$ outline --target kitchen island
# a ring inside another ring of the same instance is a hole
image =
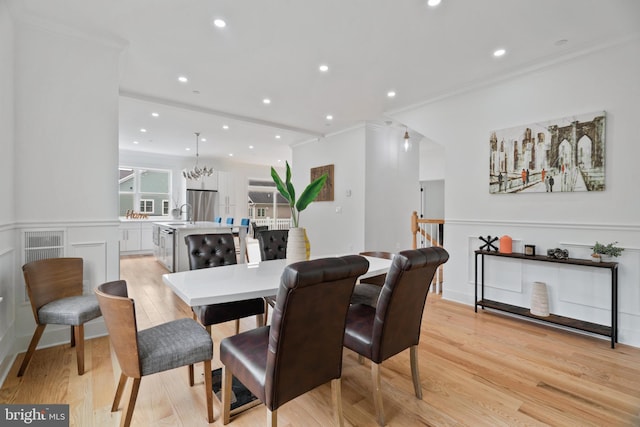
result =
[[[234,227],[230,225],[206,221],[198,221],[194,222],[184,221],[169,221],[165,222],[154,222],[154,253],[158,261],[162,264],[171,272],[189,271],[189,262],[185,237],[194,234],[232,233]],[[239,240],[241,253],[243,253],[246,230],[239,230]]]

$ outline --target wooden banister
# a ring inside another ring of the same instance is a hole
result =
[[[442,246],[443,238],[444,219],[430,219],[418,218],[418,214],[415,210],[411,216],[412,249],[416,249],[420,247]],[[432,290],[433,291],[435,286],[436,292],[440,293],[443,281],[443,268],[441,265],[434,279]],[[418,245],[418,235],[423,237]]]

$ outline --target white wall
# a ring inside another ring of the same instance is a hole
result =
[[[418,144],[412,144],[406,152],[403,145],[405,129],[391,126],[381,126],[370,123],[366,126],[365,171],[364,177],[366,194],[365,203],[365,249],[369,251],[378,251],[397,252],[411,247],[410,218],[413,211],[420,212],[419,159]]]
[[[14,301],[15,265],[15,232],[12,225],[15,221],[14,198],[14,105],[13,79],[14,75],[14,51],[13,22],[8,13],[6,2],[0,2],[0,68],[0,153],[0,200],[2,200],[0,212],[0,299],[0,360],[0,374],[9,367],[10,357],[15,334],[15,305]]]
[[[588,258],[589,248],[596,240],[607,242],[618,240],[626,249],[619,261],[619,341],[640,347],[640,194],[633,174],[640,158],[637,125],[640,110],[640,41],[633,40],[547,66],[493,85],[435,101],[393,117],[445,147],[445,208],[446,218],[445,246],[452,255],[445,268],[444,298],[473,304],[473,251],[479,247],[478,236],[509,234],[516,240],[516,248],[521,249],[523,243],[535,244],[540,254],[548,248],[561,247],[569,249],[571,257]],[[599,110],[607,111],[606,191],[597,192],[553,193],[503,195],[488,194],[489,135],[491,131]],[[492,292],[508,303],[527,304],[532,280],[549,280],[552,311],[566,316],[607,323],[610,302],[608,279],[597,273],[530,263],[494,261],[488,267],[494,272],[491,282]],[[505,275],[494,274],[499,267]]]
[[[13,119],[8,119],[9,131],[1,130],[3,156],[2,163],[7,152],[15,167],[0,171],[16,178],[0,179],[0,195],[7,196],[6,205],[14,207],[15,212],[0,214],[0,227],[8,227],[8,237],[0,229],[0,255],[12,251],[10,255],[0,257],[2,284],[11,279],[15,313],[10,317],[11,331],[0,338],[0,378],[5,374],[14,354],[25,350],[35,327],[30,305],[24,300],[24,285],[20,268],[23,262],[23,231],[56,229],[64,232],[64,256],[80,256],[85,260],[84,278],[87,291],[103,282],[119,278],[118,199],[118,70],[121,47],[108,41],[79,36],[60,27],[38,27],[12,16],[13,26],[7,24],[6,13],[3,2],[0,6],[0,47],[3,59],[0,69],[2,76],[12,80],[13,94],[8,89],[4,77],[0,83],[3,96],[1,103],[3,111],[13,106]],[[48,326],[39,347],[68,342],[69,336],[68,327]],[[101,318],[87,325],[85,331],[87,338],[107,333]],[[11,34],[14,42],[11,55]]]
[[[327,138],[294,146],[292,153],[292,180],[298,196],[310,182],[310,168],[334,163],[334,202],[313,202],[300,214],[300,226],[306,228],[313,255],[331,255],[364,251],[364,230],[366,189],[363,177],[365,173],[365,127],[359,127]]]

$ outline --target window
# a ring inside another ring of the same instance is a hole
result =
[[[169,200],[171,200],[171,170],[166,170],[130,167],[120,167],[119,172],[119,216],[125,216],[128,210],[147,214],[151,216],[161,216],[169,214]]]
[[[153,214],[154,210],[154,200],[145,199],[141,199],[140,204],[140,212],[143,213],[148,213]]]
[[[261,217],[260,218],[266,217],[266,209],[264,208],[257,208],[257,217]]]

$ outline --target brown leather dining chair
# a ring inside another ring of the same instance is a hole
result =
[[[402,251],[395,255],[380,294],[376,307],[364,304],[352,304],[348,311],[344,344],[348,348],[371,361],[374,401],[378,423],[383,427],[385,423],[381,390],[380,367],[382,362],[408,348],[410,349],[410,361],[415,394],[418,399],[423,399],[418,367],[418,347],[420,336],[421,322],[430,285],[437,268],[448,260],[450,254],[440,246]]]
[[[261,260],[264,261],[279,259],[286,259],[287,252],[288,230],[266,230],[257,232],[257,238],[260,250]],[[265,323],[267,322],[268,312],[268,306],[275,307],[276,295],[264,297],[265,305]]]
[[[237,257],[233,235],[228,233],[213,234],[195,234],[185,236],[185,242],[188,248],[189,264],[191,270],[237,264]],[[235,320],[235,333],[239,332],[240,318],[256,315],[256,325],[261,327],[264,323],[265,304],[262,298],[253,299],[192,307],[194,318],[200,322],[210,334],[212,325]]]
[[[267,407],[267,425],[276,427],[278,409],[291,400],[331,380],[334,409],[334,418],[337,425],[343,425],[341,398],[341,375],[345,318],[356,279],[368,270],[369,263],[365,258],[355,255],[336,258],[327,258],[289,264],[282,274],[271,325],[262,327],[223,339],[220,345],[220,359],[223,364],[222,418],[224,424],[230,423],[230,413],[232,380],[234,376]]]
[[[31,262],[26,264],[22,267],[27,290],[36,324],[36,328],[19,370],[18,377],[23,375],[34,353],[47,324],[71,325],[71,347],[76,346],[77,370],[79,375],[84,374],[84,323],[101,316],[99,305],[94,295],[83,295],[83,258],[51,258]]]
[[[386,273],[362,279],[356,284],[351,300],[352,304],[366,304],[375,307],[381,290],[386,278]],[[365,256],[387,259],[392,260],[394,256],[394,253],[379,251],[365,251],[358,254]]]
[[[189,385],[194,386],[194,363],[204,362],[204,382],[207,410],[207,421],[213,423],[213,398],[211,368],[211,360],[213,356],[213,343],[211,337],[204,328],[192,319],[184,318],[172,321],[138,331],[135,310],[134,300],[128,297],[127,285],[124,280],[103,283],[95,290],[106,324],[111,344],[121,368],[121,373],[112,405],[111,412],[117,412],[128,378],[133,378],[131,393],[121,418],[121,426],[130,426],[142,377],[184,366],[189,366]]]

